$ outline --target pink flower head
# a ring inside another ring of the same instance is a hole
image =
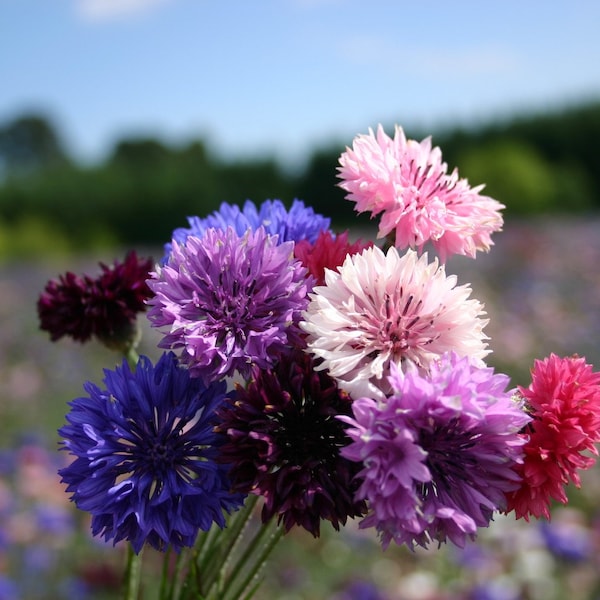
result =
[[[376,136],[371,129],[368,135],[359,135],[339,159],[340,187],[348,192],[346,198],[356,203],[356,212],[369,212],[374,216],[382,214],[378,234],[379,238],[389,237],[397,248],[415,248],[421,251],[426,242],[431,242],[443,262],[452,254],[465,255],[474,258],[477,250],[488,250],[492,244],[491,234],[502,229],[503,220],[500,211],[504,206],[492,198],[480,195],[483,185],[471,188],[466,179],[460,179],[456,168],[449,175],[439,147],[431,147],[431,137],[419,142],[407,139],[402,129],[396,126],[394,139],[390,138],[379,124]]]
[[[388,379],[391,364],[412,363],[426,371],[432,361],[447,351],[454,351],[459,355],[482,359],[488,352],[483,329],[488,321],[482,318],[483,306],[479,301],[469,298],[472,289],[465,285],[457,286],[456,276],[446,276],[445,269],[435,260],[429,264],[427,254],[420,257],[412,250],[401,256],[393,246],[385,253],[374,245],[359,254],[347,256],[342,266],[336,271],[326,270],[325,285],[315,287],[300,327],[307,333],[308,350],[321,360],[317,368],[328,370],[339,386],[355,398],[363,396],[382,400],[391,391]]]
[[[579,470],[591,467],[595,461],[593,456],[598,454],[595,444],[600,440],[600,372],[594,372],[592,365],[586,363],[585,358],[575,356],[562,358],[552,354],[543,360],[536,360],[532,372],[532,382],[528,388],[518,387],[533,419],[527,429],[528,441],[525,447],[525,461],[515,469],[522,478],[522,487],[508,496],[508,511],[515,509],[516,517],[528,520],[530,516],[551,518],[549,510],[551,498],[564,504],[568,501],[563,487],[571,481],[578,487],[580,486]]]

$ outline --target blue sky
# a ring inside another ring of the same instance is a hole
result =
[[[171,144],[200,136],[221,155],[253,156],[265,153],[289,162],[301,159],[307,152],[332,140],[350,143],[354,135],[382,123],[430,130],[455,123],[470,124],[508,116],[519,110],[535,111],[600,97],[600,1],[501,1],[297,0],[0,0],[0,124],[27,110],[44,111],[54,119],[74,155],[84,161],[101,160],[120,136],[156,134]]]

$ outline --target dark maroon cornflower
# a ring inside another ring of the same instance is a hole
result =
[[[64,336],[68,336],[79,342],[84,342],[90,339],[92,335],[92,322],[86,316],[86,308],[91,289],[93,285],[93,280],[85,275],[81,277],[71,272],[67,272],[58,278],[48,281],[43,292],[38,299],[37,306],[41,329],[49,332],[51,341],[56,341]]]
[[[149,272],[154,268],[154,261],[150,258],[142,259],[137,257],[136,252],[130,251],[122,264],[117,261],[110,266],[100,263],[102,272],[95,283],[95,295],[89,309],[89,313],[95,325],[94,334],[109,346],[112,339],[119,343],[123,335],[127,336],[135,322],[138,313],[145,311],[146,307],[145,301],[153,295],[146,282],[149,277]]]
[[[357,486],[353,478],[361,466],[342,457],[339,450],[350,442],[338,415],[351,415],[351,400],[324,371],[314,371],[313,359],[302,351],[284,356],[272,370],[254,370],[252,379],[246,388],[238,387],[230,402],[217,410],[222,421],[216,428],[227,435],[229,440],[221,448],[221,460],[230,465],[229,476],[235,491],[263,495],[262,521],[267,522],[276,515],[287,533],[297,523],[317,538],[320,533],[320,520],[329,520],[337,531],[351,517],[364,515],[365,503],[353,499]]]
[[[100,263],[101,273],[95,278],[86,275],[78,276],[70,271],[56,279],[50,280],[38,300],[37,306],[41,329],[49,332],[52,341],[56,341],[64,336],[68,336],[79,342],[84,342],[95,336],[108,346],[121,348],[131,343],[134,336],[137,313],[144,311],[146,307],[145,302],[152,294],[146,283],[149,272],[154,266],[151,258],[140,259],[135,252],[130,251],[123,262],[116,261],[110,266]]]

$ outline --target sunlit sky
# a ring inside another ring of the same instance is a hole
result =
[[[600,1],[505,0],[500,1],[303,0],[0,0],[0,124],[28,111],[43,111],[55,121],[73,155],[83,161],[101,160],[119,137],[151,134],[174,144],[200,136],[219,154],[250,156],[266,153],[288,162],[301,159],[308,151],[334,140],[350,143],[354,135],[382,123],[429,130],[456,123],[471,124],[506,117],[518,111],[536,111],[600,98]]]

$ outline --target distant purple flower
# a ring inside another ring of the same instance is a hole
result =
[[[156,296],[149,301],[151,308],[148,317],[154,326],[168,329],[159,347],[182,350],[181,358],[192,374],[210,382],[239,372],[246,377],[254,366],[268,369],[273,363],[273,357],[291,345],[302,345],[298,323],[308,303],[307,292],[312,280],[306,277],[306,269],[293,257],[293,242],[280,244],[261,227],[255,231],[249,230],[241,237],[230,227],[225,230],[208,229],[202,238],[189,236],[184,244],[175,243],[168,264],[158,268],[149,284]]]
[[[376,585],[371,582],[362,580],[357,580],[349,583],[342,592],[335,595],[333,600],[384,600],[388,597],[381,592]]]
[[[22,596],[17,583],[8,577],[0,573],[0,600],[19,600]]]
[[[421,376],[415,368],[404,373],[393,365],[390,380],[393,391],[391,397],[383,401],[361,398],[353,402],[354,419],[341,418],[352,426],[347,431],[354,443],[342,451],[343,455],[364,465],[357,477],[363,481],[356,497],[367,499],[371,511],[361,524],[362,528],[374,526],[378,531],[384,548],[392,541],[412,547],[416,544],[426,547],[430,541],[444,542],[448,539],[461,547],[469,536],[474,539],[477,527],[487,526],[494,512],[506,505],[505,493],[519,485],[512,467],[521,460],[523,440],[518,431],[530,420],[521,407],[505,390],[508,376],[493,373],[493,369],[476,366],[467,358],[460,359],[454,354],[446,354],[438,361],[432,362],[428,376]]]
[[[176,549],[193,544],[199,529],[208,530],[214,522],[222,528],[225,522],[223,512],[235,509],[241,502],[242,496],[230,493],[226,469],[215,462],[223,438],[213,431],[216,407],[225,399],[226,383],[216,383],[206,388],[199,379],[190,378],[188,371],[179,365],[174,354],[163,354],[155,367],[143,356],[132,373],[126,362],[113,371],[105,370],[105,390],[89,382],[84,385],[88,396],[74,399],[66,423],[58,432],[64,438],[63,447],[75,456],[75,460],[59,472],[77,507],[92,514],[92,533],[114,541],[129,540],[137,553],[146,542],[158,550],[164,550],[170,545]]]
[[[584,561],[591,557],[593,549],[591,533],[580,523],[573,521],[559,519],[551,522],[545,521],[540,521],[540,530],[544,541],[549,551],[558,558],[574,563]]]
[[[515,582],[507,578],[500,578],[478,584],[470,591],[469,600],[520,600],[522,596]]]
[[[218,411],[221,420],[217,428],[227,435],[228,441],[222,447],[221,460],[231,466],[230,474],[233,490],[264,496],[262,515],[263,523],[276,516],[288,532],[294,525],[300,525],[316,537],[320,534],[320,520],[329,520],[336,530],[349,518],[364,514],[365,503],[353,498],[357,487],[354,478],[360,467],[342,456],[339,450],[350,442],[343,424],[335,417],[351,414],[351,400],[324,371],[315,371],[313,359],[301,350],[283,357],[272,370],[254,370],[252,379],[245,388],[238,388],[236,395]]]
[[[262,226],[269,235],[278,235],[278,242],[307,240],[311,243],[315,242],[320,232],[330,229],[330,219],[314,212],[312,208],[306,207],[302,201],[295,199],[288,211],[283,203],[279,200],[266,200],[258,208],[250,199],[245,202],[241,210],[239,206],[226,203],[222,203],[218,211],[214,212],[207,217],[201,218],[196,216],[188,217],[190,228],[177,228],[173,233],[173,241],[183,245],[189,236],[202,237],[207,230],[211,228],[224,230],[231,226],[241,238],[248,229],[255,230]],[[166,262],[172,249],[172,243],[165,245],[166,254],[164,262]]]
[[[65,507],[59,506],[55,506],[48,504],[40,504],[35,509],[35,518],[37,522],[38,530],[51,535],[57,538],[69,535],[73,532],[75,525],[72,512]]]

